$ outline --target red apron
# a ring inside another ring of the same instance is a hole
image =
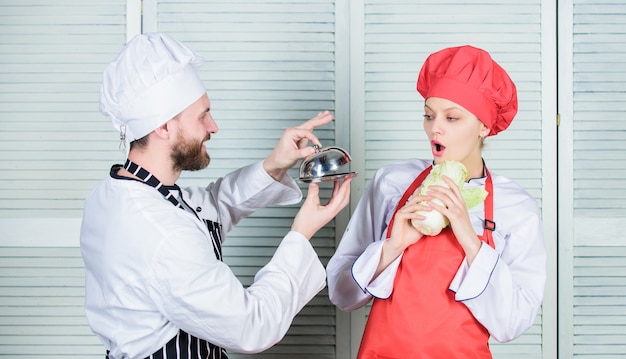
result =
[[[405,250],[395,277],[393,293],[386,299],[375,299],[370,312],[357,358],[362,359],[403,359],[418,358],[422,359],[481,358],[492,358],[488,344],[489,333],[474,317],[464,304],[455,300],[455,293],[448,288],[466,255],[448,226],[438,236],[425,236]],[[485,228],[480,239],[494,248],[491,232],[494,228],[493,211],[492,180],[487,170],[486,189],[489,193],[485,201]],[[417,178],[405,192],[396,209],[396,213],[420,185],[432,168],[428,167]],[[395,212],[387,228],[387,238],[390,238]]]

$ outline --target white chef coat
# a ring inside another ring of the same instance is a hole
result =
[[[495,249],[483,243],[478,254],[470,266],[463,261],[449,287],[455,294],[456,300],[464,303],[480,323],[487,328],[493,338],[501,342],[509,341],[519,336],[531,326],[541,305],[546,277],[546,256],[540,210],[535,200],[522,188],[511,180],[491,172],[493,187],[494,220],[496,227],[493,233]],[[414,179],[433,162],[424,160],[410,159],[381,168],[377,171],[354,211],[336,252],[327,264],[327,272],[330,300],[342,310],[351,311],[366,305],[373,297],[388,298],[393,290],[394,281],[401,255],[372,282],[379,261],[388,224],[401,197]],[[482,204],[469,209],[470,219],[478,236],[483,233],[484,208]],[[477,178],[465,183],[464,188],[484,187],[486,178]]]
[[[81,231],[81,248],[86,270],[86,314],[90,326],[114,358],[143,358],[158,350],[182,330],[192,335],[229,350],[247,353],[259,352],[272,346],[284,336],[294,317],[325,285],[325,270],[309,241],[299,233],[291,231],[284,237],[270,262],[257,273],[253,284],[245,289],[227,265],[216,258],[207,227],[192,213],[178,208],[168,201],[155,189],[139,181],[108,177],[97,186],[86,200]],[[258,162],[229,174],[204,188],[183,188],[184,199],[200,218],[220,223],[224,237],[241,219],[268,205],[294,204],[302,200],[302,193],[293,180],[286,176],[278,183],[263,170],[262,163]]]

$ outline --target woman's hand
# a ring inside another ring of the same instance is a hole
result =
[[[475,233],[471,223],[468,210],[463,198],[460,190],[456,184],[446,176],[442,176],[444,180],[449,187],[433,185],[429,187],[428,195],[443,202],[442,206],[433,201],[429,201],[429,204],[433,209],[438,211],[448,218],[450,225],[457,240],[464,250],[469,264],[473,261],[481,246],[481,242]]]
[[[321,204],[319,196],[319,187],[317,183],[310,183],[308,189],[308,194],[301,208],[294,219],[291,229],[303,235],[310,240],[314,234],[331,220],[349,203],[350,195],[350,183],[353,176],[349,175],[344,179],[342,184],[339,180],[334,181],[332,196],[326,205]]]
[[[397,249],[399,255],[409,246],[417,242],[423,235],[418,231],[414,227],[411,223],[411,219],[423,219],[423,217],[415,212],[420,211],[427,211],[431,210],[429,206],[425,206],[421,203],[425,201],[430,197],[414,196],[402,207],[398,210],[393,221],[393,225],[390,237],[386,240],[392,247]]]
[[[280,139],[277,145],[263,163],[264,170],[276,180],[280,181],[290,168],[294,166],[299,159],[303,158],[315,153],[315,149],[307,145],[309,141],[321,147],[321,144],[316,136],[312,132],[315,128],[326,124],[332,121],[333,116],[329,111],[319,112],[317,116],[307,121],[296,127],[286,129]]]
[[[390,237],[385,240],[383,244],[381,258],[375,274],[372,279],[373,280],[399,256],[403,253],[406,248],[415,243],[423,236],[410,222],[414,219],[424,219],[424,217],[416,213],[418,211],[429,211],[431,208],[420,203],[430,199],[429,197],[417,196],[416,194],[401,208],[397,211],[393,220],[393,225]]]

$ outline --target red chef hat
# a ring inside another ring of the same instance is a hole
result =
[[[426,99],[433,97],[445,98],[462,106],[472,113],[491,130],[489,136],[494,135],[504,130],[509,126],[517,112],[518,107],[516,86],[503,68],[496,63],[487,52],[481,49],[466,45],[464,46],[447,48],[434,53],[429,56],[422,67],[417,82],[417,91]]]

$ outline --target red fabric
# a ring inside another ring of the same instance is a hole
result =
[[[489,333],[473,316],[469,310],[463,303],[455,301],[454,293],[448,289],[451,282],[465,256],[463,251],[450,228],[446,228],[437,236],[425,236],[405,250],[395,278],[393,294],[387,299],[375,299],[366,326],[357,359],[408,359],[412,358],[427,359],[478,358],[483,359],[492,358],[488,345]],[[401,207],[422,182],[424,178],[430,171],[430,166],[417,178],[405,193],[396,210]],[[491,178],[488,173],[486,189],[489,193],[485,203],[485,219],[492,219],[493,207]],[[489,230],[485,230],[479,238],[493,247],[494,243]],[[390,222],[387,234],[388,239],[394,222]]]
[[[462,106],[473,114],[491,130],[489,135],[494,135],[508,127],[516,114],[518,109],[517,93],[515,85],[505,70],[492,59],[488,52],[468,45],[464,46],[447,48],[431,54],[422,66],[417,83],[417,90],[424,98],[435,97],[445,98]]]

